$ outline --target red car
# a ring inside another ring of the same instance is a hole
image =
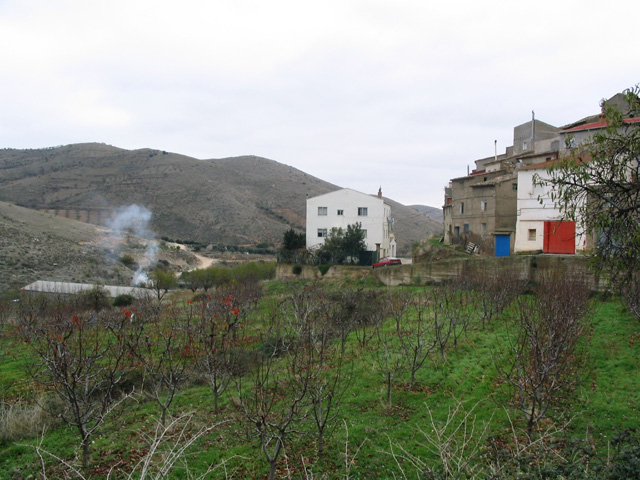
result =
[[[402,261],[398,258],[392,257],[383,257],[378,262],[373,264],[372,268],[386,267],[388,266],[397,265],[401,265]]]

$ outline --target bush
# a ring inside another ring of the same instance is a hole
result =
[[[248,281],[255,281],[271,279],[275,277],[275,264],[262,262],[252,262],[240,265],[232,269],[232,278],[241,283]]]
[[[318,266],[318,268],[322,275],[324,276],[331,267],[330,265],[322,264]]]
[[[95,285],[94,287],[89,290],[86,290],[80,293],[79,298],[80,304],[85,308],[97,311],[110,306],[110,301],[106,291],[99,285]]]
[[[116,296],[113,301],[113,306],[116,307],[123,307],[132,305],[135,300],[133,296],[129,294],[121,294],[117,296]]]
[[[137,265],[133,256],[129,254],[123,254],[119,259],[120,262],[124,265],[129,268],[132,268]]]
[[[56,423],[54,418],[49,415],[37,404],[29,404],[23,401],[18,401],[15,403],[9,403],[4,401],[0,401],[0,443],[5,443],[14,442],[19,440],[36,436],[42,434],[43,430]]]
[[[287,351],[288,342],[286,338],[282,336],[269,336],[259,347],[260,353],[266,357],[278,357]]]

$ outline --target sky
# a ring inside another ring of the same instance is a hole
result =
[[[558,127],[598,112],[600,101],[640,82],[640,52],[632,31],[640,12],[639,0],[470,1],[392,0],[181,0],[0,0],[0,148],[39,148],[95,141],[127,149],[152,148],[207,159],[256,154],[285,164],[340,186],[374,194],[382,187],[383,195],[406,205],[419,204],[441,207],[448,179],[465,175],[475,160],[494,155],[494,141],[500,154],[513,143],[513,127],[531,120],[531,116]]]

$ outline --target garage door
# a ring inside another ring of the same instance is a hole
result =
[[[544,224],[544,237],[543,252],[545,253],[560,254],[575,254],[575,223],[567,221],[546,221]]]

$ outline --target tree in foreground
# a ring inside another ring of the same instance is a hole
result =
[[[162,425],[166,424],[170,407],[175,397],[189,377],[194,360],[193,327],[190,317],[184,313],[178,305],[173,304],[163,307],[159,312],[151,302],[140,303],[140,309],[131,320],[126,337],[128,352],[137,361],[144,373],[143,381],[147,394],[160,408]]]
[[[585,326],[584,318],[589,311],[589,294],[585,282],[579,278],[568,278],[557,273],[553,273],[542,279],[535,295],[520,296],[515,303],[514,336],[510,344],[510,349],[505,354],[505,363],[499,367],[506,382],[514,388],[514,403],[525,418],[527,434],[531,436],[535,427],[541,419],[545,417],[550,408],[568,400],[578,381],[581,363],[579,344],[581,340]]]
[[[61,402],[61,409],[43,408],[70,426],[76,429],[81,438],[83,468],[88,467],[90,459],[90,447],[93,435],[102,424],[107,416],[124,396],[120,391],[129,367],[122,333],[128,322],[124,315],[118,315],[111,310],[85,311],[72,302],[33,302],[25,297],[17,314],[17,334],[32,353],[34,360],[28,367],[31,376],[37,384],[54,392]]]
[[[253,373],[235,378],[237,390],[236,406],[241,416],[252,428],[254,436],[258,439],[260,447],[269,465],[269,480],[276,478],[276,468],[279,457],[291,437],[296,431],[296,426],[306,419],[307,415],[308,376],[310,372],[305,372],[306,378],[298,378],[294,383],[290,368],[283,368],[277,360],[280,346],[273,345],[258,360]]]
[[[627,107],[622,109],[604,102],[602,106],[606,127],[597,133],[586,143],[576,147],[570,156],[559,161],[547,171],[547,178],[537,178],[538,184],[552,186],[551,198],[559,209],[563,219],[576,222],[577,231],[597,236],[595,256],[599,267],[604,268],[623,284],[631,280],[638,281],[640,250],[640,122],[631,120],[640,116],[640,86],[625,92]]]

